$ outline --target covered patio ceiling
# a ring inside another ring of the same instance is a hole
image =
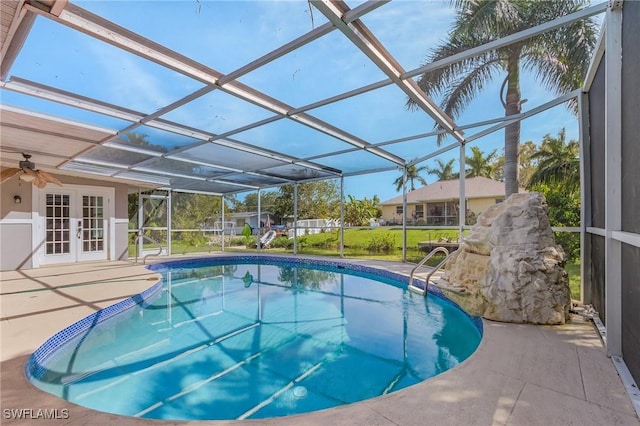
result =
[[[273,3],[271,14],[256,17],[258,3],[247,2],[240,16],[227,10],[230,2],[179,1],[179,13],[166,13],[168,2],[81,2],[62,0],[2,0],[2,20],[0,142],[2,167],[15,167],[24,151],[32,154],[37,167],[57,173],[119,181],[142,187],[215,194],[229,194],[299,182],[345,177],[398,169],[415,164],[504,128],[512,119],[523,119],[576,97],[574,92],[535,106],[508,121],[499,117],[460,126],[419,89],[414,79],[425,71],[516,42],[606,11],[606,2],[439,61],[410,69],[387,46],[415,40],[420,34],[403,34],[400,27],[413,8],[425,8],[424,3],[374,1],[360,2],[321,1]],[[255,48],[256,24],[273,27],[273,39],[259,45],[271,47],[265,52]],[[203,27],[191,43],[182,36],[195,17]],[[442,145],[436,144],[436,124],[448,135]],[[135,14],[129,6],[146,7],[149,16]],[[404,106],[410,97],[420,109],[409,112]],[[243,30],[246,36],[239,40],[223,36]],[[142,24],[154,19],[153,32]],[[401,125],[390,126],[383,117],[390,118]],[[138,85],[133,94],[125,82]],[[205,41],[208,49],[197,48]]]

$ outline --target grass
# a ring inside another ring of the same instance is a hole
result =
[[[344,244],[345,248],[359,249],[366,249],[370,244],[372,240],[388,237],[394,240],[396,249],[401,249],[402,245],[402,228],[389,228],[379,227],[368,229],[346,229],[344,232]],[[458,231],[454,230],[423,230],[409,229],[407,232],[407,247],[417,249],[419,242],[428,241],[436,241],[447,238],[454,241],[458,238]],[[339,231],[335,231],[304,236],[305,243],[311,246],[318,247],[339,247]]]
[[[580,300],[581,275],[580,266],[581,266],[579,261],[573,263],[568,263],[565,265],[565,269],[569,277],[569,285],[571,292],[571,297],[576,300]]]

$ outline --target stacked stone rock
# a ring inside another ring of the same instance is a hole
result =
[[[468,237],[461,244],[459,249],[446,265],[443,280],[439,284],[450,298],[458,303],[468,312],[492,320],[519,323],[548,324],[564,324],[569,317],[571,301],[567,275],[563,267],[565,258],[562,248],[556,245],[548,218],[546,201],[540,193],[514,194],[503,202],[495,205],[479,216]]]

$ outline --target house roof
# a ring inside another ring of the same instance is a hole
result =
[[[440,201],[455,199],[459,199],[459,179],[451,180],[438,181],[407,193],[407,203],[410,204],[414,203]],[[504,197],[505,191],[505,183],[484,177],[465,178],[465,194],[467,199],[479,198]],[[402,195],[390,199],[383,202],[380,205],[393,205],[402,204],[403,200]],[[518,192],[526,192],[521,187]]]

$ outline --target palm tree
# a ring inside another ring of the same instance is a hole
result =
[[[561,185],[570,193],[575,193],[579,191],[580,185],[579,158],[579,146],[577,141],[573,140],[566,142],[566,133],[564,128],[558,134],[557,138],[552,137],[548,134],[543,137],[542,143],[538,151],[531,156],[531,160],[537,162],[537,168],[530,178],[527,187],[532,188],[537,184]]]
[[[495,168],[494,164],[497,159],[497,150],[495,149],[488,155],[485,157],[483,153],[478,146],[474,146],[470,148],[472,155],[465,158],[465,164],[470,167],[466,171],[466,177],[482,177],[493,178]]]
[[[426,170],[427,166],[416,167],[413,163],[412,165],[408,166],[406,170],[406,175],[407,179],[410,183],[410,189],[411,191],[415,190],[414,180],[416,180],[423,185],[427,185],[426,181],[419,173]],[[395,179],[393,183],[396,187],[396,191],[400,191],[403,186],[403,182],[404,174]]]
[[[426,170],[428,174],[435,175],[440,181],[444,180],[448,180],[457,179],[459,176],[459,174],[453,172],[453,165],[456,159],[452,159],[445,163],[439,159],[435,159],[438,164],[438,168],[433,168],[427,167]]]
[[[421,75],[417,83],[428,96],[439,94],[443,95],[441,106],[446,113],[453,117],[459,114],[492,78],[505,76],[500,95],[506,116],[521,113],[520,70],[532,71],[541,86],[557,94],[563,94],[580,87],[589,64],[590,55],[595,45],[596,25],[591,19],[585,19],[504,47],[472,57],[466,58],[453,64],[427,72]],[[519,0],[451,0],[457,9],[456,20],[447,40],[431,52],[426,62],[430,63],[582,9],[589,4],[588,0],[531,1]],[[505,128],[504,168],[506,197],[518,191],[517,172],[518,149],[520,134],[520,122],[515,122]],[[416,108],[410,99],[407,106]],[[505,87],[507,95],[503,98]]]

